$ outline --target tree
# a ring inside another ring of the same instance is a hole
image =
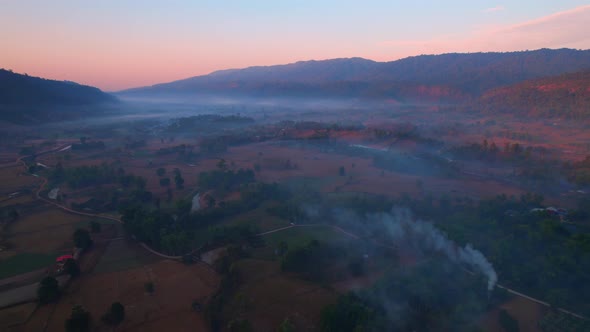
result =
[[[57,280],[53,277],[48,276],[41,281],[37,290],[37,295],[38,299],[41,304],[45,304],[55,301],[59,296],[59,285]]]
[[[101,231],[101,224],[98,222],[93,220],[93,221],[90,222],[90,226],[92,234],[93,233],[100,233]]]
[[[77,277],[80,273],[80,269],[78,264],[74,259],[70,258],[69,257],[64,264],[63,268],[64,272],[68,274],[72,277]]]
[[[101,319],[106,323],[114,326],[118,325],[124,320],[125,316],[125,307],[119,302],[114,302],[109,309],[102,317]]]
[[[499,323],[503,330],[507,332],[518,332],[520,331],[518,321],[514,318],[504,309],[503,309],[499,311],[498,319]]]
[[[80,248],[83,250],[85,250],[92,246],[93,242],[91,237],[89,233],[86,229],[78,229],[74,232],[73,236],[73,240],[75,245],[75,247]]]
[[[166,169],[161,167],[157,169],[156,174],[161,177],[162,176],[164,176],[166,172]]]
[[[71,316],[66,320],[65,324],[65,328],[66,332],[84,332],[90,330],[90,313],[81,306],[77,305],[72,308]]]
[[[287,318],[285,318],[283,322],[281,324],[279,328],[279,331],[282,332],[295,332],[295,328],[293,323]]]
[[[358,277],[363,275],[365,273],[365,269],[364,262],[362,258],[358,258],[350,261],[348,265],[348,268],[350,272],[354,277]]]
[[[149,294],[153,294],[155,290],[155,286],[153,282],[150,281],[150,282],[145,283],[144,286],[145,291],[149,293]]]
[[[251,324],[248,320],[244,319],[234,319],[228,323],[228,330],[231,332],[248,332],[253,331]]]
[[[180,170],[177,168],[174,169],[175,175],[174,179],[177,190],[178,189],[182,189],[185,181],[182,177]]]
[[[279,243],[276,251],[277,255],[282,256],[286,254],[288,250],[288,244],[284,241],[280,241]]]
[[[227,169],[227,164],[225,160],[224,159],[220,159],[217,164],[217,168],[224,171]]]
[[[353,294],[349,294],[344,296],[340,296],[336,304],[330,305],[324,308],[322,311],[320,320],[321,330],[327,332],[364,331],[368,326],[373,315],[373,310],[365,305],[360,299]]]

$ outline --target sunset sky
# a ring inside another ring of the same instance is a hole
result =
[[[155,84],[204,74],[220,69],[288,63],[303,60],[357,56],[380,61],[389,61],[412,55],[453,52],[506,51],[564,47],[590,49],[590,2],[573,0],[534,0],[506,1],[462,0],[450,1],[434,0],[396,1],[298,0],[198,1],[178,0],[160,1],[100,0],[92,1],[70,0],[0,0],[0,67],[31,75],[92,85],[108,91]]]

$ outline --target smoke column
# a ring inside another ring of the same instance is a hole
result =
[[[497,275],[492,265],[481,252],[475,249],[469,244],[462,248],[458,246],[452,241],[441,231],[429,222],[413,219],[410,211],[406,209],[394,208],[390,214],[386,213],[372,214],[367,216],[369,223],[378,222],[385,226],[393,240],[406,243],[426,251],[442,253],[453,262],[461,264],[465,264],[478,271],[487,277],[488,281],[488,292],[493,289],[497,281]]]

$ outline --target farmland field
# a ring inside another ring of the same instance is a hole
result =
[[[191,310],[191,304],[193,300],[205,301],[215,289],[218,281],[216,274],[202,264],[187,266],[176,262],[163,261],[113,272],[97,272],[87,277],[73,282],[67,290],[49,321],[48,329],[58,331],[63,325],[65,318],[69,315],[72,305],[81,304],[95,315],[94,326],[99,329],[106,329],[98,319],[98,315],[104,312],[112,302],[118,301],[126,305],[126,320],[120,328],[131,331],[155,331],[162,326],[169,324],[168,328],[177,331],[188,331],[201,329],[205,326],[201,314]],[[147,294],[143,287],[146,282],[154,282],[155,290],[153,294]]]

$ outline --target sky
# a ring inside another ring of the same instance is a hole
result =
[[[512,51],[552,48],[590,49],[590,1],[564,0],[521,0],[517,1],[477,0],[365,0],[210,0],[87,0],[0,0],[0,67],[29,75],[61,80],[69,80],[111,91],[166,82],[209,73],[216,70],[261,65],[282,64],[305,60],[350,57],[361,57],[378,61],[390,61],[409,56],[455,52]]]

